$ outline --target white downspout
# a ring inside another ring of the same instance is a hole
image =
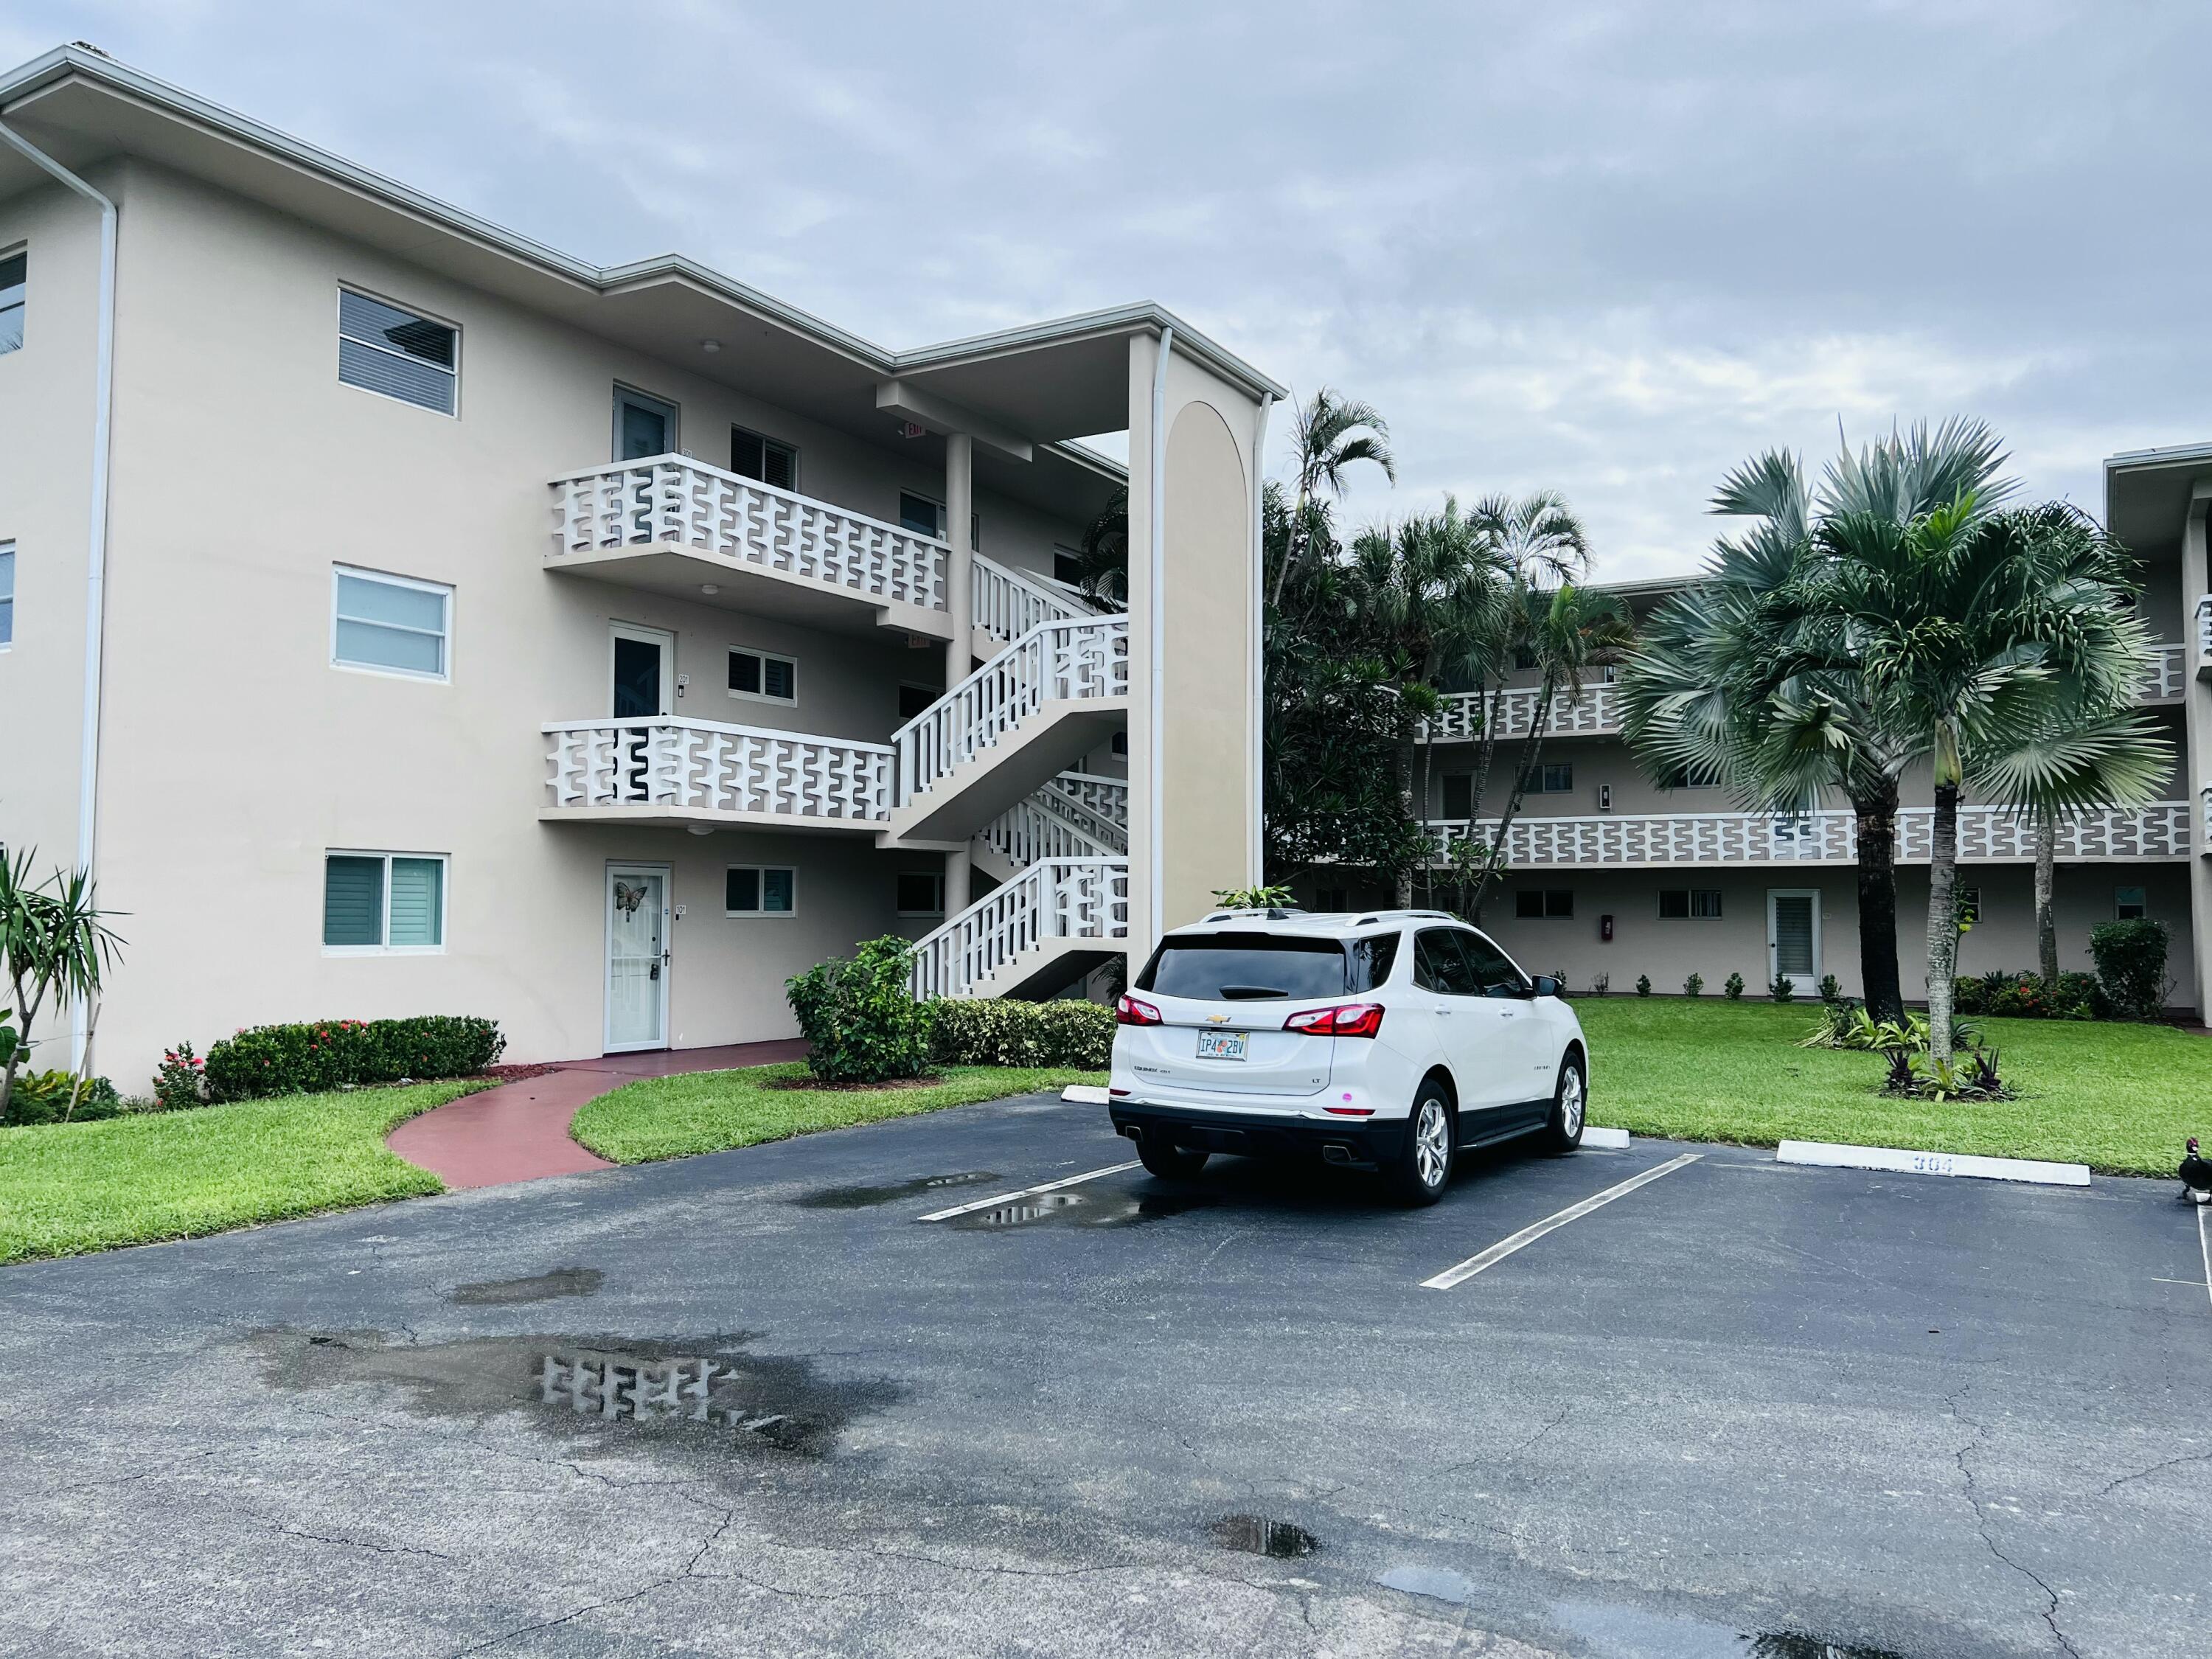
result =
[[[1262,394],[1254,434],[1250,503],[1252,517],[1251,568],[1253,594],[1250,609],[1251,645],[1248,714],[1249,814],[1248,884],[1255,887],[1264,884],[1264,628],[1265,588],[1263,511],[1263,464],[1265,435],[1275,395],[1270,391]]]
[[[0,122],[0,138],[53,178],[100,207],[101,216],[94,411],[88,538],[76,866],[90,879],[94,872],[100,733],[104,611],[118,215],[113,201]],[[87,1060],[88,1010],[80,1002],[72,1015],[71,1070],[82,1073]]]
[[[1150,787],[1148,837],[1148,949],[1156,945],[1164,930],[1164,906],[1162,857],[1164,834],[1164,504],[1166,438],[1164,428],[1166,377],[1174,335],[1173,325],[1164,325],[1156,362],[1152,395],[1149,495],[1148,736]]]

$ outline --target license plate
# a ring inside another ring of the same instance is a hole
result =
[[[1246,1060],[1249,1032],[1202,1030],[1198,1033],[1197,1057],[1237,1060]]]

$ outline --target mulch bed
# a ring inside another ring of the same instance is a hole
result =
[[[550,1064],[509,1064],[486,1066],[478,1075],[496,1079],[503,1083],[537,1078],[563,1068],[558,1066]]]
[[[893,1079],[878,1083],[855,1082],[828,1082],[808,1078],[776,1079],[769,1081],[763,1085],[770,1089],[817,1091],[869,1091],[923,1088],[944,1083],[947,1079],[940,1074],[915,1078]]]

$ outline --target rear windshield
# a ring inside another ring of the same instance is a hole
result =
[[[1304,1000],[1370,989],[1387,978],[1395,953],[1397,934],[1349,941],[1260,933],[1219,933],[1166,938],[1138,981],[1138,988],[1164,995],[1203,1000]]]

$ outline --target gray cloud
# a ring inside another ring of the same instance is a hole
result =
[[[1782,442],[1824,456],[1841,421],[1853,436],[1963,410],[2000,426],[2032,490],[2098,502],[2098,461],[2111,450],[2211,436],[2212,348],[2193,316],[2212,250],[2193,198],[2211,118],[2197,84],[2212,28],[2203,5],[1918,0],[1917,3],[1207,5],[742,7],[652,0],[618,15],[574,3],[378,7],[17,3],[0,33],[10,61],[74,37],[562,247],[605,262],[678,248],[889,344],[907,345],[1136,297],[1158,298],[1303,392],[1325,380],[1375,401],[1391,416],[1403,465],[1396,491],[1363,487],[1348,509],[1355,520],[1492,489],[1558,486],[1585,513],[1607,575],[1654,574],[1694,563],[1715,528],[1701,505],[1718,475],[1752,448]]]

